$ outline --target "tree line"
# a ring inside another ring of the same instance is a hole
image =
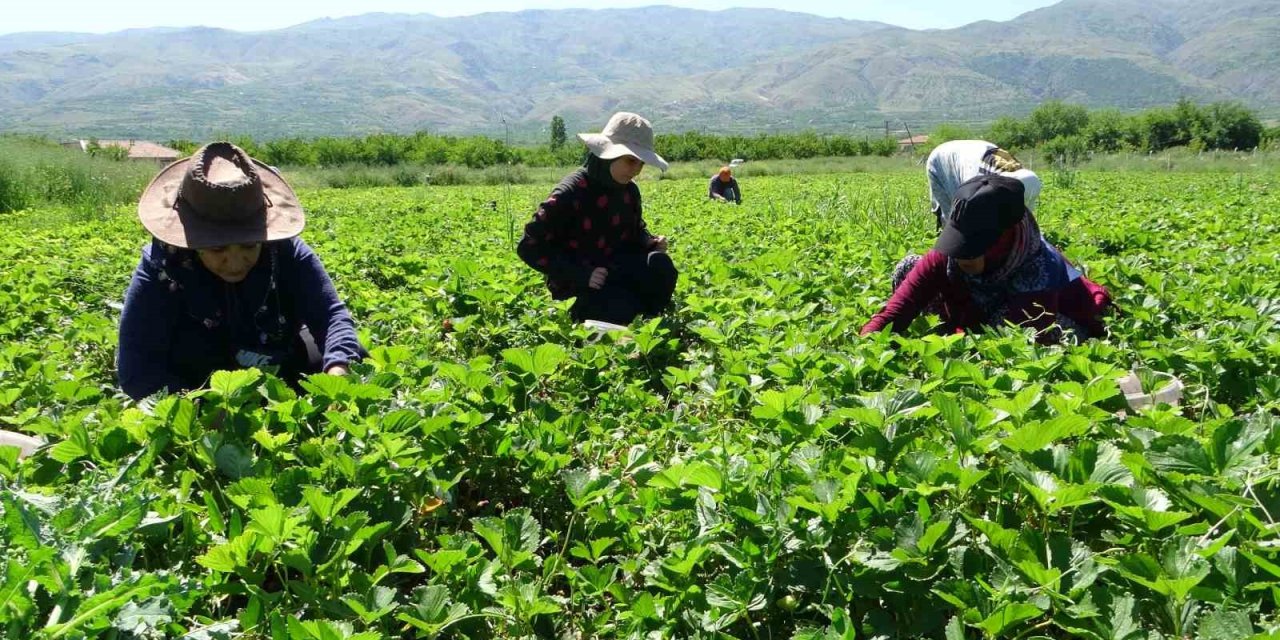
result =
[[[500,140],[482,136],[449,136],[421,132],[407,135],[379,134],[356,137],[281,138],[272,140],[258,140],[245,136],[232,137],[232,141],[259,160],[274,166],[321,167],[353,164],[373,166],[422,165],[456,165],[479,169],[498,165],[513,164],[533,167],[566,166],[582,163],[586,150],[579,144],[568,144],[561,120],[552,124],[552,138],[547,145],[525,146],[509,145]],[[898,149],[894,140],[806,132],[749,136],[723,136],[693,132],[656,136],[655,143],[658,153],[670,161],[713,160],[727,162],[735,158],[755,160],[802,159],[811,157],[890,155]],[[168,146],[190,154],[199,146],[199,142],[188,140],[169,140]]]
[[[1053,101],[1042,103],[1025,118],[1003,117],[993,122],[987,132],[988,139],[1006,148],[1015,149],[1040,148],[1046,155],[1073,161],[1089,153],[1111,153],[1123,151],[1157,152],[1176,147],[1185,147],[1195,151],[1210,150],[1245,151],[1275,143],[1279,129],[1267,129],[1254,111],[1237,102],[1216,102],[1202,106],[1184,98],[1172,107],[1153,108],[1139,113],[1125,113],[1115,109],[1089,110],[1082,106]]]
[[[1131,114],[1115,109],[1090,110],[1086,107],[1057,101],[1045,101],[1024,118],[1002,116],[980,132],[946,124],[934,128],[925,149],[949,139],[982,137],[1011,150],[1037,149],[1054,158],[1074,161],[1090,153],[1110,153],[1122,151],[1156,152],[1179,146],[1197,150],[1244,150],[1280,146],[1280,127],[1267,129],[1254,111],[1234,101],[1201,105],[1185,99],[1174,105]],[[299,167],[433,165],[454,165],[479,169],[504,165],[536,167],[566,166],[581,163],[586,155],[581,145],[569,143],[563,119],[556,115],[552,120],[547,144],[522,146],[483,136],[451,136],[420,132],[406,135],[378,134],[356,137],[290,137],[263,141],[240,135],[232,140],[256,158],[273,165]],[[744,136],[688,132],[657,135],[655,142],[659,154],[671,161],[787,160],[820,157],[887,156],[899,151],[896,139],[802,131]],[[168,145],[185,152],[194,151],[200,144],[189,140],[170,140]]]

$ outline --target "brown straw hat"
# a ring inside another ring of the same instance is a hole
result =
[[[228,142],[214,142],[203,147],[190,157],[170,164],[157,175],[143,192],[138,205],[138,213],[143,226],[160,241],[180,248],[198,249],[281,240],[297,236],[305,225],[304,212],[293,190],[275,170],[247,155],[244,151]]]
[[[647,164],[652,165],[663,171],[667,171],[668,163],[654,151],[654,134],[650,122],[637,114],[626,112],[619,112],[612,116],[601,133],[581,133],[577,136],[584,142],[593,154],[606,161],[628,155],[635,156]]]

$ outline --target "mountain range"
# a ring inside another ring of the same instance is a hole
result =
[[[812,128],[825,131],[882,130],[884,120],[919,128],[942,121],[978,122],[1027,111],[1047,99],[1131,110],[1172,103],[1183,96],[1198,100],[1238,100],[1271,116],[1280,108],[1280,0],[1067,0],[1004,22],[983,21],[948,30],[911,30],[881,23],[829,18],[775,10],[739,9],[711,12],[657,6],[637,9],[529,11],[444,18],[427,15],[377,14],[314,21],[275,31],[239,32],[209,28],[154,28],[105,34],[23,33],[0,36],[0,130],[67,136],[194,138],[245,133],[261,137],[425,131],[540,136],[552,115],[562,115],[573,130],[597,129],[613,110],[635,110],[652,118],[661,131],[753,132]]]

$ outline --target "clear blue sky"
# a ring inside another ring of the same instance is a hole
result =
[[[629,7],[662,4],[712,10],[734,7],[770,7],[834,17],[880,21],[910,28],[951,28],[981,19],[1006,20],[1029,10],[1053,4],[1058,0],[1009,0],[994,3],[941,0],[677,0],[666,2],[662,0],[535,0],[469,0],[465,2],[394,0],[309,0],[305,2],[273,2],[261,0],[215,0],[208,2],[141,0],[104,1],[100,0],[11,0],[0,14],[0,34],[28,31],[75,31],[100,33],[132,28],[167,26],[207,26],[239,30],[264,30],[281,28],[321,17],[340,17],[372,12],[424,13],[451,16],[493,11],[514,11],[523,9],[594,8]]]

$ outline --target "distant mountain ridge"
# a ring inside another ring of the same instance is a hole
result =
[[[664,7],[600,10],[528,11],[447,18],[425,15],[379,14],[313,21],[277,31],[245,33],[209,28],[132,30],[113,34],[26,33],[0,36],[0,130],[115,137],[192,138],[246,132],[257,136],[338,135],[421,130],[529,134],[559,113],[576,129],[595,126],[617,108],[643,111],[665,131],[695,129],[742,132],[805,128],[846,131],[888,119],[923,124],[944,120],[983,120],[1027,110],[1046,98],[1135,110],[1180,99],[1236,99],[1267,112],[1280,105],[1280,0],[1193,2],[1186,0],[1068,0],[1005,22],[980,22],[950,30],[915,31],[883,24],[761,9],[710,12]]]

